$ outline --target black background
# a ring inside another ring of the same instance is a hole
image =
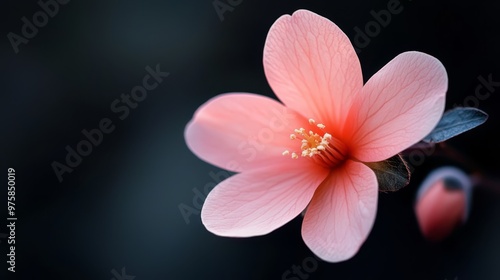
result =
[[[369,12],[386,9],[388,1],[254,1],[244,0],[220,20],[211,0],[181,1],[152,0],[118,1],[70,1],[26,44],[21,44],[17,55],[6,36],[11,31],[21,36],[22,16],[30,19],[40,8],[36,1],[3,0],[1,7],[0,67],[2,170],[6,179],[8,166],[16,169],[16,274],[7,272],[5,239],[0,243],[2,279],[113,279],[112,271],[124,269],[137,280],[153,279],[282,279],[283,273],[312,255],[300,237],[300,217],[267,236],[242,239],[216,237],[204,228],[198,215],[193,214],[188,225],[178,209],[181,204],[193,206],[193,188],[200,190],[215,181],[208,175],[219,170],[195,157],[185,146],[183,129],[199,105],[217,94],[234,91],[253,92],[273,97],[263,72],[262,52],[268,29],[278,17],[305,8],[331,19],[353,40],[356,26],[362,29],[374,18]],[[496,134],[499,122],[498,91],[476,104],[471,101],[480,75],[500,82],[499,3],[494,1],[435,1],[401,0],[403,11],[392,18],[359,54],[365,80],[398,54],[412,49],[432,54],[445,65],[449,76],[448,109],[467,101],[490,114],[488,123],[449,142],[479,164],[487,174],[495,175],[500,165]],[[335,264],[320,262],[307,279],[500,279],[500,192],[477,190],[469,222],[442,243],[429,243],[420,234],[413,211],[413,201],[419,182],[428,171],[446,161],[429,158],[414,172],[411,185],[396,193],[380,195],[377,219],[369,237],[357,255],[349,261]],[[61,184],[50,166],[53,161],[64,163],[66,145],[73,147],[84,138],[80,130],[97,128],[99,121],[107,116],[117,127],[70,173],[65,173]],[[110,109],[110,103],[141,83],[148,65],[154,68],[157,64],[170,75],[121,121]],[[2,196],[5,217],[7,191],[5,178]],[[5,220],[0,232],[7,232]]]

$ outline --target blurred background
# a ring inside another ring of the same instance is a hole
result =
[[[335,264],[312,260],[313,255],[301,239],[301,217],[266,236],[243,239],[217,237],[206,230],[200,221],[199,206],[203,199],[198,196],[224,178],[220,170],[196,158],[184,144],[183,129],[197,108],[208,99],[221,93],[235,91],[252,92],[274,97],[263,72],[262,53],[267,31],[277,18],[301,8],[308,9],[332,20],[349,36],[358,50],[365,81],[392,58],[404,51],[417,50],[433,55],[445,65],[449,76],[448,109],[458,105],[475,106],[490,114],[487,124],[450,140],[449,144],[462,151],[491,175],[498,174],[500,153],[495,135],[500,124],[498,87],[492,87],[487,98],[473,98],[481,77],[500,82],[499,3],[485,0],[467,1],[439,1],[399,0],[400,13],[392,14],[389,22],[366,33],[366,27],[376,21],[373,15],[397,0],[300,1],[198,0],[194,1],[140,0],[131,1],[3,0],[1,7],[0,74],[2,171],[7,178],[7,167],[16,170],[16,273],[7,272],[7,241],[0,238],[1,279],[126,279],[130,280],[187,279],[500,279],[500,192],[477,190],[468,222],[442,243],[429,243],[420,233],[413,209],[414,199],[419,184],[428,172],[437,166],[455,163],[430,157],[413,172],[411,184],[397,193],[381,194],[375,226],[359,253],[349,261]],[[66,164],[67,148],[76,149],[79,142],[86,139],[81,130],[95,130],[106,117],[114,130],[102,136],[102,142],[59,178],[54,171],[53,162]],[[136,104],[126,106],[121,96],[142,84],[148,67],[171,73]],[[294,265],[303,267],[304,261],[309,271],[302,275],[286,274]],[[1,214],[7,216],[7,186],[4,180]],[[3,218],[0,233],[7,233],[7,222]],[[364,32],[365,40],[356,37],[359,29]],[[42,6],[52,12],[44,17]],[[40,27],[25,27],[27,21]]]

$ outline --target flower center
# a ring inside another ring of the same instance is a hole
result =
[[[298,159],[300,154],[300,156],[310,158],[323,166],[331,168],[337,165],[345,159],[345,153],[346,149],[343,143],[325,131],[326,126],[320,123],[316,123],[314,119],[309,119],[309,123],[311,126],[315,126],[321,130],[320,134],[310,130],[307,133],[306,129],[302,128],[295,129],[293,134],[289,135],[291,140],[297,140],[301,142],[301,152],[299,153],[294,151],[285,150],[282,154],[285,156],[290,155],[292,159]]]

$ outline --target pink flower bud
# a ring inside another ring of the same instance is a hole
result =
[[[428,239],[434,241],[440,241],[449,236],[456,227],[464,223],[467,219],[470,207],[472,191],[472,186],[470,178],[462,171],[454,167],[442,167],[431,172],[423,182],[418,190],[415,210],[420,229],[423,235]]]

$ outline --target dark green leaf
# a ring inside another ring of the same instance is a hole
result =
[[[443,114],[443,116],[434,130],[427,136],[423,140],[424,142],[431,143],[437,143],[442,142],[478,126],[484,123],[488,119],[488,114],[476,108],[470,107],[459,107],[448,111]]]
[[[366,163],[366,165],[372,169],[375,173],[377,177],[379,187],[379,191],[386,192],[391,192],[399,190],[407,185],[410,181],[410,172],[409,168],[406,163],[400,155],[396,155],[384,161],[371,163]]]

